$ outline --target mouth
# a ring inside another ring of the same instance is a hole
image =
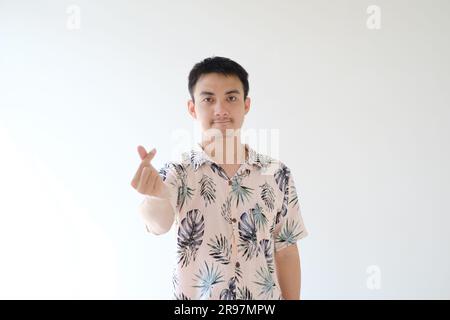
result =
[[[227,121],[215,121],[212,123],[223,124],[229,123],[232,121],[228,120],[225,120]]]

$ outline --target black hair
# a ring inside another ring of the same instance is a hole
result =
[[[205,59],[199,63],[195,64],[189,74],[188,81],[188,86],[189,92],[193,101],[194,101],[194,88],[197,82],[202,75],[212,73],[218,73],[222,74],[226,76],[237,76],[240,80],[243,86],[244,94],[244,101],[248,95],[249,89],[248,74],[246,70],[239,64],[229,58],[217,56],[213,56]]]

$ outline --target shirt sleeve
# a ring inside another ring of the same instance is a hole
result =
[[[308,235],[308,232],[304,224],[302,216],[296,187],[293,176],[289,169],[285,167],[286,177],[287,182],[283,194],[283,199],[281,208],[277,213],[273,234],[275,241],[275,251],[279,251],[291,245],[296,244],[298,240],[302,239]]]
[[[143,200],[139,208],[139,210],[144,221],[147,231],[157,235],[165,233],[169,231],[173,223],[174,219],[178,219],[177,203],[178,185],[179,169],[176,164],[168,162],[159,170],[159,174],[163,181],[169,192],[168,199],[145,195]]]
[[[179,188],[181,185],[181,181],[186,173],[185,169],[182,164],[177,163],[173,162],[168,162],[158,171],[164,183],[169,191],[169,197],[168,199],[177,219],[178,217],[179,208],[178,201],[178,196]]]
[[[169,231],[173,223],[174,217],[174,212],[168,200],[156,197],[144,195],[144,199],[139,208],[140,212],[145,224],[146,230],[150,233],[157,235],[163,234]]]

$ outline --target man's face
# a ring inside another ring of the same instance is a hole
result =
[[[234,131],[241,128],[245,117],[250,107],[250,98],[248,97],[244,100],[243,86],[239,78],[235,76],[227,76],[217,73],[209,73],[201,76],[194,87],[194,94],[195,103],[191,100],[188,101],[188,111],[200,123],[203,133],[211,129],[219,129],[225,137],[225,135],[235,134]],[[233,129],[228,131],[226,129]]]

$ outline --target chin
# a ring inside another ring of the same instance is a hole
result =
[[[212,137],[213,136],[214,136],[219,132],[221,133],[221,137],[225,137],[226,136],[230,137],[234,135],[234,134],[237,129],[230,127],[221,127],[213,126],[204,131],[204,134],[206,134]]]

